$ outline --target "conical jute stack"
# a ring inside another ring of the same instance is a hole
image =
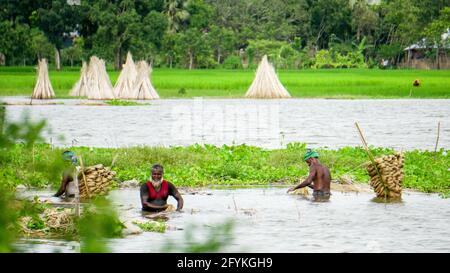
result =
[[[255,78],[253,82],[247,92],[245,97],[250,98],[262,98],[266,99],[277,98],[289,98],[291,97],[289,93],[281,83],[278,78],[272,65],[267,61],[267,55],[264,56],[261,61],[257,70]]]
[[[69,96],[76,96],[78,97],[87,96],[88,92],[88,67],[85,61],[84,63],[84,60],[82,66],[80,75],[81,74],[80,78],[70,92]]]
[[[140,61],[137,65],[137,77],[135,82],[133,92],[133,96],[132,94],[133,99],[148,100],[155,99],[159,99],[159,96],[155,89],[152,85],[150,79],[151,68],[146,61]]]
[[[133,99],[133,89],[135,81],[136,81],[137,73],[136,67],[133,60],[130,52],[128,52],[126,61],[121,72],[117,81],[114,87],[114,95],[118,98],[129,99]]]
[[[390,155],[375,159],[375,163],[380,175],[379,175],[373,164],[371,163],[368,164],[367,168],[370,178],[369,184],[374,190],[377,196],[381,198],[396,199],[401,197],[402,186],[404,177],[403,167],[404,165],[404,155],[401,153],[395,153],[394,155]]]
[[[78,174],[78,179],[80,198],[82,200],[90,199],[99,195],[105,195],[110,189],[111,184],[117,172],[111,171],[110,167],[105,167],[101,164],[92,166],[86,168]]]
[[[38,61],[38,72],[37,81],[33,91],[32,98],[33,99],[50,99],[54,97],[55,97],[54,91],[51,84],[48,73],[48,68],[46,59],[42,59]]]
[[[105,62],[101,59],[100,59],[95,56],[91,56],[88,68],[88,76],[87,74],[88,82],[88,91],[87,95],[88,99],[96,99],[100,100],[105,99],[113,99],[115,98],[112,85],[108,75],[106,71]]]

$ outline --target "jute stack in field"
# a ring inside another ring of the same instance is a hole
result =
[[[133,99],[133,89],[135,81],[136,81],[137,73],[136,67],[133,60],[130,52],[128,52],[126,61],[121,72],[117,81],[114,87],[114,95],[118,98],[129,99]]]
[[[32,99],[50,99],[54,97],[55,96],[54,91],[51,84],[48,73],[48,68],[46,59],[40,59],[38,62],[38,72],[37,81],[32,94]]]
[[[89,199],[98,195],[103,195],[107,193],[110,185],[116,174],[115,172],[109,169],[111,168],[105,167],[101,164],[85,168],[78,176],[78,180],[80,196],[81,200]]]
[[[150,79],[151,68],[146,61],[139,61],[137,65],[137,77],[134,86],[132,99],[137,99],[148,100],[153,99],[159,99],[159,96],[155,89],[152,85]]]
[[[104,60],[102,60],[95,56],[92,56],[90,59],[87,78],[88,78],[88,91],[87,95],[88,99],[115,99],[111,82],[107,73]]]
[[[75,96],[79,97],[83,96],[87,96],[88,92],[88,67],[85,61],[84,63],[84,60],[82,66],[80,75],[81,74],[80,78],[72,89],[69,95],[71,96]]]
[[[369,184],[374,190],[377,196],[381,198],[401,198],[402,185],[404,177],[403,169],[404,163],[404,157],[402,153],[395,153],[397,154],[385,156],[374,160],[379,172],[381,176],[381,180],[377,171],[372,163],[367,166],[367,170],[369,174],[370,178]]]
[[[289,93],[281,83],[278,78],[272,65],[267,61],[267,55],[264,55],[261,61],[257,70],[255,78],[247,92],[245,97],[250,98],[268,98],[266,99],[275,98],[289,98],[291,97]]]

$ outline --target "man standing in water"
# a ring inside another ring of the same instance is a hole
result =
[[[154,212],[158,212],[166,210],[170,206],[167,201],[169,195],[173,196],[177,201],[177,211],[180,211],[183,207],[184,200],[181,195],[173,184],[163,179],[163,175],[164,171],[162,166],[158,164],[152,165],[150,180],[143,184],[140,189],[140,194],[142,206],[142,210],[147,211]]]
[[[62,177],[61,184],[59,190],[52,196],[60,198],[64,193],[65,199],[74,198],[77,192],[77,188],[76,181],[78,172],[76,167],[78,160],[74,152],[68,150],[63,152],[62,157],[64,161],[65,167]]]
[[[329,200],[331,194],[330,189],[331,177],[329,169],[321,164],[318,158],[319,156],[317,152],[308,149],[304,156],[304,160],[305,160],[309,167],[309,175],[307,179],[298,185],[289,189],[288,193],[297,189],[299,189],[307,186],[313,189],[313,196],[315,201],[325,201]]]

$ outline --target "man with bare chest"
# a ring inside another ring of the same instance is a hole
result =
[[[330,190],[331,177],[330,172],[328,168],[321,164],[318,158],[319,156],[317,152],[310,150],[308,150],[304,156],[304,160],[305,160],[309,167],[309,175],[307,179],[298,185],[289,189],[288,193],[297,189],[299,189],[307,186],[313,189],[313,196],[315,201],[328,201],[331,195]]]

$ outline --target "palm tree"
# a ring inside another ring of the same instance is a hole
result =
[[[188,19],[190,15],[188,11],[186,9],[188,4],[188,0],[165,0],[164,10],[164,14],[167,16],[168,20],[168,31],[171,33],[176,33],[180,29],[184,22]]]

